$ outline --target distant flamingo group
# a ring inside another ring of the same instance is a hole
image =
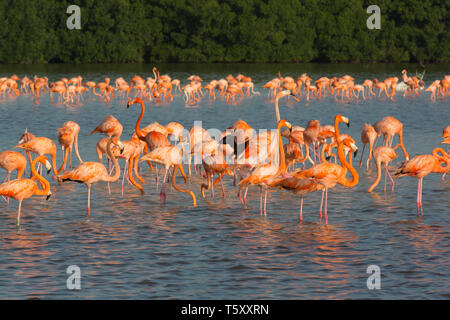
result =
[[[87,212],[91,213],[91,185],[102,181],[107,183],[110,194],[110,183],[118,181],[122,172],[122,197],[126,180],[144,196],[146,182],[140,172],[139,165],[145,162],[155,172],[156,188],[161,181],[160,201],[164,205],[167,197],[166,182],[171,180],[174,190],[190,196],[194,207],[198,204],[194,188],[186,189],[175,183],[179,171],[186,184],[189,178],[192,179],[191,162],[194,157],[194,170],[202,179],[207,179],[198,186],[201,197],[205,198],[209,190],[214,198],[214,187],[221,183],[223,199],[227,195],[222,182],[226,175],[233,177],[233,184],[238,187],[238,197],[246,209],[247,206],[247,192],[251,186],[260,187],[260,214],[267,214],[268,190],[289,190],[301,196],[299,220],[303,220],[303,199],[307,193],[322,191],[319,218],[328,223],[328,191],[338,185],[351,189],[358,185],[360,177],[351,160],[359,150],[353,137],[340,131],[340,124],[350,125],[350,119],[339,114],[334,117],[334,123],[325,125],[318,118],[307,121],[305,127],[294,125],[280,117],[279,100],[286,97],[298,100],[305,95],[307,100],[314,98],[319,99],[330,93],[341,99],[351,99],[355,92],[354,78],[345,77],[327,80],[325,77],[314,82],[304,74],[295,81],[292,77],[279,75],[263,87],[273,96],[276,130],[258,132],[241,118],[213,139],[204,128],[193,127],[188,132],[182,124],[173,121],[164,126],[155,121],[142,129],[140,125],[146,110],[145,104],[154,98],[172,100],[174,88],[185,94],[186,102],[196,101],[205,94],[201,90],[201,77],[191,75],[188,85],[181,87],[179,81],[161,74],[154,68],[154,78],[146,80],[135,75],[130,86],[121,77],[115,81],[115,87],[111,86],[109,78],[97,84],[90,83],[88,91],[106,101],[113,99],[115,90],[127,101],[124,104],[134,113],[134,105],[141,106],[133,133],[128,141],[123,138],[123,125],[112,115],[106,117],[89,134],[97,133],[107,136],[100,139],[96,145],[98,162],[84,161],[78,149],[80,126],[71,120],[65,123],[57,131],[57,139],[64,153],[62,165],[57,166],[57,147],[51,138],[36,136],[26,130],[15,147],[24,150],[27,157],[15,151],[7,150],[0,153],[0,166],[8,172],[0,187],[0,194],[8,202],[10,197],[19,201],[17,225],[20,225],[21,201],[34,195],[50,197],[50,183],[42,176],[42,165],[53,171],[53,178],[58,184],[72,181],[85,184],[88,190]],[[382,168],[385,172],[384,192],[386,192],[387,176],[392,184],[392,192],[394,191],[394,178],[409,175],[418,178],[417,213],[422,215],[423,178],[431,173],[447,173],[450,167],[449,152],[437,147],[429,154],[410,157],[405,147],[403,125],[399,120],[388,115],[373,124],[363,123],[361,138],[364,148],[359,163],[362,168],[363,156],[368,144],[368,154],[365,167],[368,171],[374,159],[378,175],[368,191],[373,192],[381,180]],[[84,86],[81,76],[49,85],[46,79],[21,81],[21,92],[32,92],[37,97],[41,96],[35,91],[48,87],[51,93],[59,93],[62,100],[76,99],[77,91],[69,88]],[[211,83],[207,88],[211,100],[217,88],[228,102],[237,96],[232,93],[255,94],[251,78],[242,75]],[[385,80],[382,85],[377,80],[370,86],[366,83],[370,93],[376,87],[391,100],[398,84],[396,79]],[[398,157],[396,149],[401,149],[405,160],[391,175],[388,165]],[[443,129],[442,144],[450,144],[450,125]],[[30,179],[22,179],[27,161],[31,164]],[[21,94],[14,82],[8,81],[11,94]],[[72,149],[74,150],[80,165],[72,167]],[[383,135],[384,141],[381,146],[375,147],[378,138]],[[118,159],[125,159],[124,170],[121,170]],[[11,171],[17,171],[17,179],[10,180]],[[137,90],[137,97],[129,97],[132,88]],[[437,94],[448,94],[444,85]],[[158,165],[165,168],[161,178]],[[410,86],[412,93],[422,89]],[[103,164],[103,154],[108,161],[107,167]],[[185,174],[183,165],[188,165],[188,175]],[[398,143],[393,146],[394,137],[398,136]],[[289,142],[283,145],[283,137]],[[38,155],[33,161],[32,154]]]
[[[115,97],[121,101],[128,100],[138,97],[147,103],[169,103],[173,101],[175,93],[181,95],[186,104],[197,104],[203,99],[211,101],[221,98],[227,103],[239,104],[246,97],[253,95],[260,95],[260,92],[255,90],[255,85],[251,77],[240,74],[234,76],[230,74],[223,78],[211,80],[207,83],[198,75],[189,76],[185,85],[181,86],[181,80],[172,78],[167,74],[161,75],[155,66],[152,71],[153,76],[145,78],[137,74],[128,82],[122,77],[117,78],[113,83],[108,76],[101,82],[87,81],[83,82],[83,77],[79,75],[69,79],[64,77],[51,83],[47,77],[26,77],[20,78],[16,75],[0,78],[0,98],[0,102],[14,99],[21,95],[31,97],[38,105],[43,94],[49,92],[50,102],[67,105],[80,105],[88,99],[97,99],[106,103],[111,102]],[[402,70],[400,79],[394,76],[388,77],[382,81],[377,79],[365,79],[361,84],[355,83],[354,77],[347,75],[336,77],[321,77],[314,81],[305,73],[295,78],[291,76],[282,76],[279,71],[276,77],[262,85],[262,89],[267,91],[267,97],[271,99],[276,97],[279,92],[290,90],[292,99],[298,102],[303,99],[307,102],[313,100],[320,100],[325,97],[332,96],[335,101],[349,102],[369,99],[373,97],[384,97],[394,102],[397,92],[403,92],[403,96],[418,96],[425,92],[430,92],[430,98],[433,102],[438,99],[445,99],[449,96],[450,76],[446,75],[443,79],[434,80],[426,89],[423,75],[409,76],[406,70]]]

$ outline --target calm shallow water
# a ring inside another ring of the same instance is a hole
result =
[[[449,178],[442,183],[439,175],[428,175],[423,186],[424,217],[416,217],[417,179],[406,177],[397,180],[395,193],[383,193],[382,182],[371,195],[366,191],[377,175],[374,169],[368,172],[358,168],[360,183],[351,190],[336,186],[329,194],[329,226],[317,222],[320,192],[305,197],[304,222],[298,225],[299,197],[287,192],[273,191],[269,194],[267,218],[259,215],[259,188],[249,189],[248,209],[242,208],[230,178],[226,178],[227,199],[222,199],[218,190],[214,199],[200,197],[200,178],[195,176],[188,186],[198,196],[198,206],[192,209],[190,198],[169,188],[166,206],[160,206],[153,175],[146,171],[145,195],[141,196],[134,187],[128,185],[123,199],[120,194],[120,185],[112,183],[112,196],[108,195],[106,184],[100,183],[93,187],[91,218],[86,220],[87,187],[71,182],[60,186],[51,181],[53,196],[49,201],[35,196],[23,202],[22,230],[18,233],[15,227],[17,201],[11,200],[9,210],[0,212],[0,298],[35,299],[77,298],[198,299],[365,299],[369,298],[400,299],[449,299],[449,221]],[[306,71],[313,78],[350,73],[359,84],[363,79],[398,74],[404,65],[291,65],[287,64],[249,65],[159,65],[162,74],[167,73],[185,83],[188,75],[195,73],[207,81],[240,72],[252,77],[261,96],[246,98],[238,105],[227,105],[224,101],[202,102],[196,106],[186,106],[179,95],[172,104],[149,106],[142,123],[178,121],[189,129],[195,120],[202,120],[205,128],[225,128],[241,117],[255,128],[272,128],[275,120],[272,103],[266,100],[266,92],[261,89],[263,83],[273,78],[279,69],[283,75],[297,76]],[[404,123],[405,145],[411,156],[431,152],[441,141],[442,128],[450,124],[450,100],[430,102],[427,95],[414,99],[398,97],[396,102],[377,99],[351,104],[334,102],[332,98],[306,103],[279,102],[281,115],[295,125],[305,126],[309,119],[319,119],[324,124],[331,124],[335,115],[340,113],[350,118],[351,126],[341,131],[352,135],[361,148],[360,137],[363,122],[373,123],[386,116],[394,116]],[[84,160],[96,161],[95,144],[102,136],[88,134],[107,115],[114,114],[124,126],[123,139],[129,139],[140,110],[137,105],[127,110],[125,101],[114,100],[110,105],[91,99],[79,108],[51,104],[46,93],[38,106],[25,97],[0,104],[0,150],[12,149],[25,128],[37,135],[56,139],[56,131],[65,121],[72,120],[80,124],[79,149]],[[135,73],[150,77],[152,65],[105,65],[79,66],[53,65],[49,66],[0,66],[0,75],[46,75],[51,80],[81,74],[85,80],[99,80],[108,75],[112,80],[121,75],[128,81]],[[82,271],[81,291],[71,291],[66,288],[66,267],[77,264]],[[368,291],[366,268],[374,263],[382,269],[381,290]],[[450,65],[428,66],[424,80],[428,84],[450,72]],[[393,167],[403,160],[401,152]],[[413,74],[417,67],[412,65],[407,67]],[[58,151],[58,164],[62,159],[62,152]]]

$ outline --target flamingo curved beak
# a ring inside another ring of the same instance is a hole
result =
[[[46,198],[46,200],[49,200],[52,195],[52,194],[50,191]]]

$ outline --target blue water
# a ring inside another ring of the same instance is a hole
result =
[[[125,298],[148,299],[368,299],[450,299],[448,275],[450,271],[450,216],[449,177],[443,182],[437,174],[426,176],[423,186],[423,218],[416,215],[417,179],[406,177],[397,179],[395,192],[383,193],[383,180],[372,195],[366,191],[377,175],[374,169],[366,172],[358,167],[361,182],[351,190],[338,186],[329,192],[328,210],[329,226],[318,220],[319,192],[305,196],[303,224],[298,223],[299,197],[287,192],[270,190],[267,217],[259,215],[259,188],[249,189],[248,209],[242,209],[230,176],[225,179],[226,198],[222,199],[218,188],[215,199],[200,197],[201,176],[194,176],[186,187],[195,191],[198,207],[192,208],[190,197],[167,188],[167,205],[161,206],[153,175],[144,165],[145,193],[143,197],[132,185],[126,185],[125,196],[121,197],[120,184],[113,183],[110,197],[105,183],[94,184],[91,201],[92,211],[90,218],[86,217],[87,189],[83,184],[51,182],[53,198],[33,197],[23,201],[21,231],[15,229],[17,203],[14,199],[0,214],[0,298],[36,299],[106,299]],[[283,75],[297,76],[306,71],[314,79],[323,76],[351,74],[359,84],[366,78],[396,76],[404,66],[376,65],[167,65],[159,67],[161,71],[181,80],[183,85],[190,74],[198,74],[206,81],[241,72],[252,77],[260,96],[247,97],[237,104],[227,104],[222,100],[187,106],[178,94],[170,104],[149,105],[142,125],[157,121],[164,125],[171,121],[179,122],[189,129],[195,120],[202,120],[205,128],[225,129],[240,117],[256,128],[273,128],[275,121],[273,103],[267,100],[267,92],[260,87],[281,69]],[[306,126],[308,120],[318,119],[324,124],[332,124],[334,116],[339,113],[350,118],[351,128],[342,127],[341,132],[353,135],[361,151],[360,134],[363,122],[373,123],[386,116],[393,116],[404,123],[404,142],[411,156],[431,152],[440,142],[443,128],[450,123],[450,99],[430,102],[427,94],[417,98],[404,98],[398,95],[396,102],[378,99],[349,103],[334,102],[332,97],[306,103],[281,100],[280,114],[294,125]],[[48,137],[57,142],[56,130],[66,121],[73,120],[80,124],[79,147],[83,160],[96,161],[95,144],[102,136],[88,133],[111,113],[124,125],[123,140],[129,139],[140,110],[138,105],[126,109],[126,102],[115,99],[109,104],[91,98],[79,106],[66,106],[50,103],[46,92],[37,106],[27,96],[0,102],[0,150],[13,149],[25,128],[36,135]],[[120,75],[129,81],[133,75],[151,76],[151,66],[135,65],[54,66],[1,66],[0,76],[46,75],[51,81],[80,74],[87,80],[99,81],[108,75],[113,80]],[[367,290],[367,266],[375,264],[381,268],[381,290]],[[81,270],[81,290],[68,290],[66,268],[77,264]],[[429,66],[424,79],[428,84],[450,72],[450,65]],[[390,166],[391,171],[404,159],[400,151],[399,156]],[[58,146],[58,166],[62,160],[62,152]]]

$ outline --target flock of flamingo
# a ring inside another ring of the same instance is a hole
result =
[[[226,197],[223,180],[226,175],[233,177],[233,183],[238,189],[237,196],[245,208],[249,186],[258,186],[260,190],[260,214],[266,215],[268,189],[283,189],[301,196],[299,218],[303,221],[303,197],[310,192],[322,191],[318,217],[328,223],[327,206],[328,190],[338,185],[351,189],[359,183],[359,176],[352,162],[358,151],[354,138],[340,131],[340,124],[350,125],[349,118],[336,114],[333,124],[322,125],[319,120],[310,120],[305,127],[295,126],[280,117],[278,103],[281,98],[290,97],[298,101],[302,95],[319,99],[325,94],[349,100],[355,97],[367,87],[370,96],[375,88],[392,100],[400,85],[406,86],[404,92],[419,95],[424,81],[415,77],[410,78],[404,69],[402,82],[398,84],[398,78],[390,77],[382,82],[366,80],[362,85],[355,85],[352,77],[320,78],[312,85],[312,79],[303,74],[297,81],[290,77],[277,77],[264,85],[275,102],[276,130],[258,133],[241,118],[225,130],[214,140],[205,128],[194,126],[187,132],[181,123],[171,122],[165,126],[154,122],[141,129],[140,125],[145,113],[145,104],[155,98],[173,100],[172,87],[184,93],[186,102],[193,103],[203,96],[201,78],[197,76],[188,77],[189,83],[181,89],[179,80],[173,80],[167,75],[160,76],[154,67],[154,78],[133,77],[129,86],[122,78],[117,79],[113,88],[107,77],[106,82],[95,83],[89,81],[83,84],[81,76],[48,84],[48,78],[20,79],[15,76],[0,79],[0,91],[2,95],[30,94],[39,100],[41,91],[49,90],[51,94],[58,93],[60,103],[80,101],[84,91],[93,93],[107,101],[113,99],[115,90],[127,103],[127,109],[140,104],[141,110],[130,140],[122,140],[123,125],[111,114],[89,133],[106,135],[96,145],[98,162],[83,161],[78,149],[79,125],[72,121],[65,122],[57,131],[57,139],[64,153],[63,162],[57,167],[57,147],[54,141],[46,137],[38,137],[26,130],[15,147],[23,150],[26,155],[10,150],[0,152],[0,166],[8,172],[0,187],[0,194],[9,205],[9,197],[18,201],[17,224],[19,228],[22,201],[34,195],[51,197],[51,183],[45,179],[42,172],[44,166],[58,184],[72,181],[85,184],[88,190],[87,212],[90,216],[91,185],[101,181],[106,182],[111,194],[110,183],[120,180],[121,170],[118,159],[125,159],[122,180],[122,197],[125,179],[144,195],[143,161],[155,172],[156,186],[161,182],[160,201],[166,203],[166,183],[170,180],[174,190],[191,196],[193,206],[197,205],[196,192],[177,185],[176,176],[179,171],[185,183],[192,177],[191,163],[194,156],[194,172],[204,180],[199,187],[199,193],[204,199],[209,191],[214,198],[214,187],[221,184],[222,196]],[[363,167],[363,155],[368,143],[368,155],[365,165],[367,171],[375,162],[377,177],[367,192],[373,192],[379,183],[384,169],[384,193],[389,176],[394,193],[394,181],[388,166],[397,156],[396,148],[400,148],[405,159],[393,173],[394,177],[410,176],[418,178],[417,201],[417,215],[423,215],[422,202],[423,178],[431,173],[442,173],[444,178],[450,167],[450,154],[438,146],[429,154],[418,155],[410,158],[403,141],[403,123],[392,117],[386,117],[373,124],[364,123],[360,137],[364,146],[358,166]],[[215,99],[215,89],[228,101],[235,99],[238,94],[256,94],[251,78],[240,75],[234,77],[230,75],[225,79],[211,82],[205,86],[211,99]],[[437,80],[426,90],[432,92],[434,99],[448,95],[449,75],[442,80]],[[442,133],[442,144],[450,144],[450,125]],[[30,179],[22,178],[28,161],[31,168]],[[72,148],[80,164],[72,168]],[[384,140],[381,146],[376,147],[376,139],[383,134]],[[9,180],[13,170],[17,170],[17,179]],[[398,135],[399,143],[393,146],[394,135]],[[107,157],[108,166],[103,164],[103,154]],[[162,178],[158,164],[165,169]],[[135,88],[135,97],[130,97],[131,89]],[[188,165],[188,177],[185,173],[183,165]],[[283,145],[282,136],[290,142]],[[66,170],[68,162],[71,169]]]
[[[214,80],[202,86],[203,79],[196,75],[188,77],[188,83],[182,87],[180,80],[171,78],[168,74],[160,75],[157,69],[153,68],[153,77],[143,78],[137,74],[131,79],[130,84],[121,77],[116,79],[114,85],[108,77],[102,82],[87,81],[83,83],[83,78],[79,76],[69,79],[65,78],[49,83],[48,77],[36,77],[30,79],[26,76],[21,79],[16,75],[0,78],[0,97],[6,101],[22,95],[31,97],[36,104],[40,103],[41,95],[48,91],[50,95],[50,102],[54,99],[54,95],[58,95],[58,104],[80,104],[87,98],[93,96],[106,102],[110,102],[114,97],[114,92],[119,99],[130,99],[130,94],[134,89],[134,96],[142,98],[145,102],[172,102],[176,92],[182,95],[187,104],[194,104],[200,101],[207,93],[210,101],[215,100],[218,96],[223,97],[227,103],[236,102],[246,96],[261,94],[255,90],[251,77],[240,74],[235,77],[231,74],[222,79]],[[430,93],[430,100],[444,99],[450,95],[450,76],[446,75],[442,80],[435,80],[425,90],[424,75],[408,76],[407,70],[402,70],[402,75],[400,83],[398,77],[388,77],[382,81],[366,79],[362,84],[355,84],[354,78],[349,75],[345,75],[341,77],[322,77],[314,81],[307,74],[303,74],[296,79],[290,76],[282,77],[279,71],[277,77],[264,84],[261,88],[268,89],[268,97],[275,97],[278,91],[289,90],[293,93],[293,98],[299,102],[304,95],[306,101],[313,99],[319,100],[326,96],[334,96],[335,100],[346,102],[363,100],[375,96],[380,97],[385,95],[387,99],[394,101],[397,92],[403,92],[403,96],[421,95],[422,90]],[[378,89],[378,94],[373,90]],[[20,82],[20,92],[18,88]]]

